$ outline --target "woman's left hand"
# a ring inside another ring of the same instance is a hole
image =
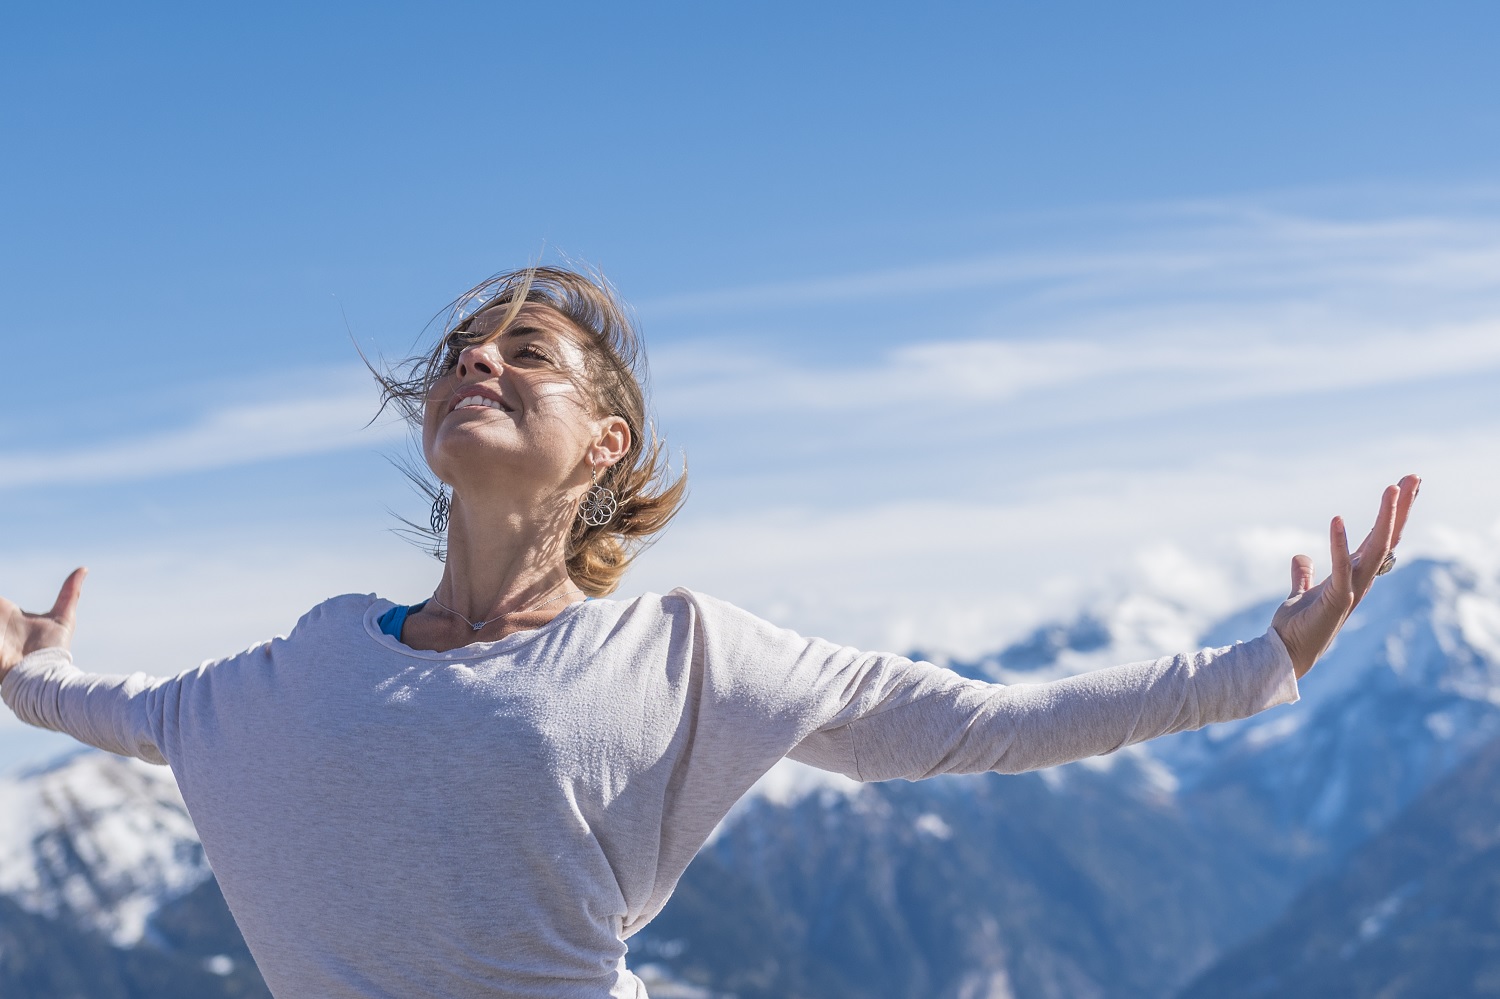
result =
[[[1288,650],[1298,679],[1306,674],[1330,644],[1354,608],[1367,593],[1380,569],[1398,542],[1421,481],[1416,475],[1408,475],[1397,485],[1385,489],[1376,523],[1357,551],[1351,555],[1343,518],[1335,516],[1330,527],[1332,574],[1314,587],[1313,561],[1308,555],[1299,554],[1292,559],[1292,593],[1275,613],[1272,624]]]

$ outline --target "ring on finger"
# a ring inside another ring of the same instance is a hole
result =
[[[1376,571],[1375,575],[1383,575],[1390,572],[1394,567],[1396,560],[1396,555],[1392,552],[1387,552],[1381,562],[1380,565]]]

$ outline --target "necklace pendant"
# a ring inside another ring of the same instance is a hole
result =
[[[471,624],[471,627],[474,632],[480,631],[485,627],[488,622],[486,621],[482,621],[475,624]]]

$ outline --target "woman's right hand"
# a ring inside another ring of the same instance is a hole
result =
[[[69,647],[74,628],[75,611],[87,569],[78,567],[64,582],[52,609],[44,614],[29,614],[10,601],[0,598],[0,681],[25,655],[43,648],[56,647],[65,649]]]

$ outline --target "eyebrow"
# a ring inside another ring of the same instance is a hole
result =
[[[545,334],[553,332],[542,327],[521,322],[516,322],[499,334],[497,338],[525,336],[531,334]]]
[[[516,338],[532,335],[557,336],[566,338],[565,334],[560,331],[551,329],[544,325],[519,318],[503,331],[497,334],[492,332],[482,335],[489,339]]]
[[[471,341],[478,340],[496,340],[504,338],[516,338],[529,335],[545,335],[551,332],[543,327],[522,322],[513,324],[498,334],[491,331],[482,333],[472,329],[462,329],[454,330],[449,338],[456,337]]]

